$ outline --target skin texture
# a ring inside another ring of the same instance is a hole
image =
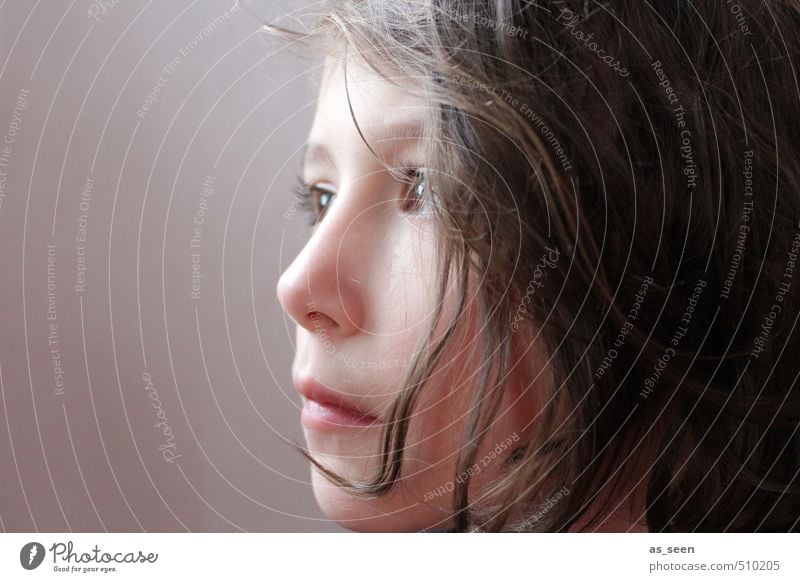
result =
[[[354,59],[347,62],[347,86],[342,59],[328,59],[314,121],[309,135],[303,177],[305,183],[336,193],[321,221],[315,226],[305,247],[282,275],[276,291],[284,309],[297,324],[296,355],[292,370],[296,382],[309,375],[382,420],[401,386],[404,370],[427,330],[434,304],[437,275],[434,271],[436,242],[432,219],[424,212],[407,212],[402,208],[410,187],[386,168],[421,167],[424,155],[420,126],[427,102],[401,89],[402,82],[392,84]],[[451,500],[449,494],[430,495],[456,478],[456,460],[477,374],[480,330],[475,329],[470,309],[459,315],[460,335],[425,388],[411,424],[400,482],[388,495],[366,499],[340,490],[312,467],[312,481],[317,502],[328,517],[356,531],[414,531],[448,525]],[[375,474],[380,441],[380,426],[332,429],[303,428],[309,451],[328,468],[351,480],[367,480]],[[480,450],[479,459],[513,435],[523,440],[537,411],[535,392],[520,365],[496,420]],[[509,445],[472,475],[479,488],[497,476],[504,456],[512,451]],[[376,158],[362,139],[352,117],[350,107],[364,136],[380,159]],[[445,321],[456,316],[453,305],[445,304]]]

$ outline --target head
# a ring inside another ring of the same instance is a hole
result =
[[[391,1],[339,0],[330,3],[316,30],[302,39],[325,50],[317,112],[306,145],[300,194],[313,214],[308,242],[280,279],[277,296],[298,327],[293,377],[304,398],[303,423],[316,498],[328,516],[355,530],[634,530],[792,529],[786,515],[797,515],[798,417],[797,364],[782,356],[800,346],[793,332],[798,294],[782,290],[799,220],[796,85],[788,86],[798,49],[779,39],[796,36],[800,22],[796,6],[747,2],[747,23],[702,1],[698,6],[561,2],[541,6],[525,1]],[[770,321],[768,339],[759,333],[766,316]]]

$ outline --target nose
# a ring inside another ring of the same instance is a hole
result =
[[[327,339],[326,335],[333,340],[354,335],[365,328],[365,296],[367,292],[363,270],[368,261],[364,250],[371,248],[356,222],[340,228],[333,215],[329,215],[315,230],[305,247],[280,277],[277,287],[277,296],[284,310],[300,326]]]

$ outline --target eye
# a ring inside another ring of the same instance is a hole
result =
[[[424,216],[429,216],[433,214],[433,197],[428,185],[427,174],[427,170],[423,168],[415,168],[406,173],[407,179],[409,186],[402,201],[400,206],[402,211],[416,214]]]
[[[311,185],[305,182],[302,178],[298,178],[298,183],[295,189],[295,195],[301,207],[311,214],[311,226],[316,225],[324,216],[328,208],[336,195],[334,191],[322,185]]]

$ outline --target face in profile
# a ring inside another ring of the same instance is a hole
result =
[[[437,233],[432,211],[435,200],[427,189],[423,122],[429,106],[426,100],[403,89],[402,80],[387,80],[357,61],[348,60],[346,70],[341,60],[330,59],[326,66],[316,112],[306,147],[303,171],[304,192],[316,220],[307,243],[279,280],[277,293],[283,307],[297,325],[293,381],[303,398],[301,419],[308,450],[317,461],[348,480],[367,483],[377,472],[383,425],[389,420],[389,409],[403,388],[403,377],[427,334],[433,317],[440,274],[436,272]],[[317,502],[330,518],[353,530],[412,531],[448,525],[457,458],[478,375],[479,333],[469,308],[460,314],[446,298],[443,321],[459,319],[459,332],[435,373],[428,379],[411,417],[400,479],[388,495],[364,497],[345,492],[312,467],[312,481]],[[521,379],[508,394],[484,447],[490,452],[503,442],[502,453],[511,453],[510,442],[519,442],[534,415],[529,398],[521,398]],[[487,462],[476,465],[472,478],[477,484],[490,482],[500,469],[503,455],[495,453]]]

